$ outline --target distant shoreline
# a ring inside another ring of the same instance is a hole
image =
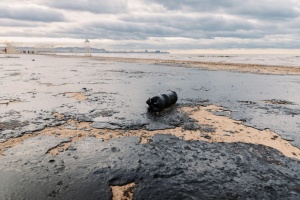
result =
[[[145,58],[123,57],[96,56],[90,56],[68,55],[44,54],[30,54],[33,55],[44,55],[58,57],[81,57],[100,60],[106,61],[117,62],[134,63],[166,65],[169,66],[177,67],[196,68],[205,70],[216,71],[223,71],[240,72],[258,74],[283,75],[300,75],[300,65],[298,66],[275,65],[267,64],[241,63],[210,61],[201,61],[170,59]],[[1,58],[18,58],[14,56],[0,57]],[[2,55],[8,55],[7,53]]]
[[[142,58],[133,58],[115,57],[93,56],[88,58],[106,61],[132,63],[155,64],[172,66],[176,67],[180,67],[195,68],[214,71],[227,71],[240,72],[260,74],[286,75],[300,75],[300,67],[273,65],[252,64],[242,63],[238,63],[216,62],[197,61],[181,60],[174,60],[170,59],[166,60],[164,59]],[[67,55],[55,55],[61,57],[72,57]]]

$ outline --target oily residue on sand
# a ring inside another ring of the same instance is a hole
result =
[[[16,103],[20,102],[20,99],[0,99],[0,105],[7,105],[12,103]]]
[[[120,186],[111,186],[112,191],[113,195],[113,196],[112,200],[131,200],[133,199],[133,195],[136,185],[135,183],[131,183],[129,184],[128,184]]]
[[[87,99],[87,96],[80,92],[64,92],[66,93],[61,93],[54,96],[56,96],[61,95],[73,98],[79,101],[83,101]]]
[[[253,144],[261,144],[276,149],[286,156],[300,159],[300,150],[287,141],[283,139],[277,134],[267,129],[262,131],[251,127],[245,126],[243,122],[234,120],[226,116],[217,116],[212,113],[221,110],[224,108],[212,105],[211,105],[209,106],[185,107],[181,109],[198,123],[199,127],[193,130],[189,130],[184,127],[178,127],[170,129],[158,130],[151,131],[142,129],[136,130],[125,130],[117,129],[113,130],[107,129],[98,129],[92,128],[90,122],[78,122],[74,120],[68,120],[66,124],[55,127],[49,127],[43,130],[30,135],[25,135],[19,138],[8,139],[7,142],[0,143],[0,152],[3,152],[5,149],[16,145],[30,137],[38,135],[52,136],[65,138],[69,138],[70,140],[52,148],[47,152],[54,156],[68,149],[75,142],[86,137],[93,137],[102,139],[103,141],[107,141],[113,138],[136,136],[140,138],[140,143],[143,144],[150,142],[152,137],[157,134],[164,134],[173,135],[183,140],[194,140],[210,142],[215,142],[232,143],[239,142]]]

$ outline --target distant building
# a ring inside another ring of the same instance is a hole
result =
[[[91,56],[90,47],[90,42],[87,38],[84,43],[85,51],[85,56]]]

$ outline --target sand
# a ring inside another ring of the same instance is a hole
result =
[[[287,66],[267,65],[256,64],[234,63],[215,62],[197,61],[172,60],[155,59],[135,58],[110,57],[91,57],[94,59],[106,61],[123,62],[133,63],[154,64],[173,66],[178,66],[192,68],[196,68],[208,70],[214,70],[214,71],[218,70],[231,71],[242,72],[262,74],[275,74],[296,75],[300,75],[300,67]]]
[[[143,144],[150,142],[152,137],[157,134],[164,134],[173,135],[183,140],[194,140],[210,142],[233,143],[238,142],[264,145],[276,149],[286,156],[300,160],[300,150],[289,142],[285,140],[279,135],[267,129],[262,131],[245,125],[241,121],[237,121],[225,116],[218,116],[213,114],[213,112],[223,110],[223,108],[213,105],[202,107],[204,106],[191,107],[185,107],[181,109],[192,118],[195,119],[200,126],[200,130],[186,130],[181,127],[176,127],[178,128],[153,131],[143,130],[124,130],[96,129],[91,127],[91,123],[87,122],[79,122],[72,120],[68,120],[66,124],[55,127],[49,127],[31,134],[23,135],[22,137],[9,139],[5,142],[0,144],[0,154],[5,155],[5,149],[18,145],[27,139],[32,137],[36,137],[40,135],[52,136],[65,138],[69,138],[70,141],[62,143],[48,150],[51,155],[55,156],[69,148],[72,144],[81,139],[87,137],[93,137],[101,139],[105,142],[113,138],[117,138],[135,136],[140,138],[140,143]],[[64,115],[57,113],[52,114],[61,120]],[[69,129],[70,125],[72,127],[77,127],[74,129]]]
[[[58,95],[66,96],[70,98],[73,98],[79,101],[83,101],[87,99],[87,95],[86,97],[83,93],[79,92],[67,92],[63,93],[60,93],[54,96],[60,96]]]
[[[0,99],[0,105],[7,105],[13,103],[17,103],[21,101],[18,99]]]
[[[135,189],[136,185],[135,183],[132,183],[128,184],[120,186],[111,186],[112,191],[113,195],[113,196],[112,200],[129,200],[133,199],[133,193]]]
[[[66,95],[71,97],[79,101],[83,101],[87,99],[87,98],[84,94],[80,93],[76,92],[78,93],[74,92],[68,92],[70,93],[65,93]]]

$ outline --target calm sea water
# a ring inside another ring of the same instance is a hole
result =
[[[161,59],[172,60],[178,60],[197,61],[214,62],[237,63],[259,64],[270,65],[291,66],[296,67],[300,67],[300,55],[261,55],[263,54],[257,55],[237,55],[229,54],[231,55],[222,54],[224,55],[210,54],[171,54],[141,53],[92,53],[92,56],[111,57],[139,58]],[[77,55],[83,55],[82,53]]]
[[[270,65],[287,66],[300,68],[300,55],[277,54],[275,55],[266,54],[262,55],[262,54],[257,55],[249,54],[250,55],[244,54],[235,55],[233,54],[176,54],[142,53],[92,53],[92,56],[98,57],[112,57],[135,58],[156,59],[175,60],[194,61],[213,62],[236,63],[240,63]],[[56,53],[59,55],[65,55],[84,56],[84,53],[78,53],[75,55],[71,53]],[[0,59],[8,56],[12,57],[16,56],[18,57],[21,55],[10,55],[0,54]]]

